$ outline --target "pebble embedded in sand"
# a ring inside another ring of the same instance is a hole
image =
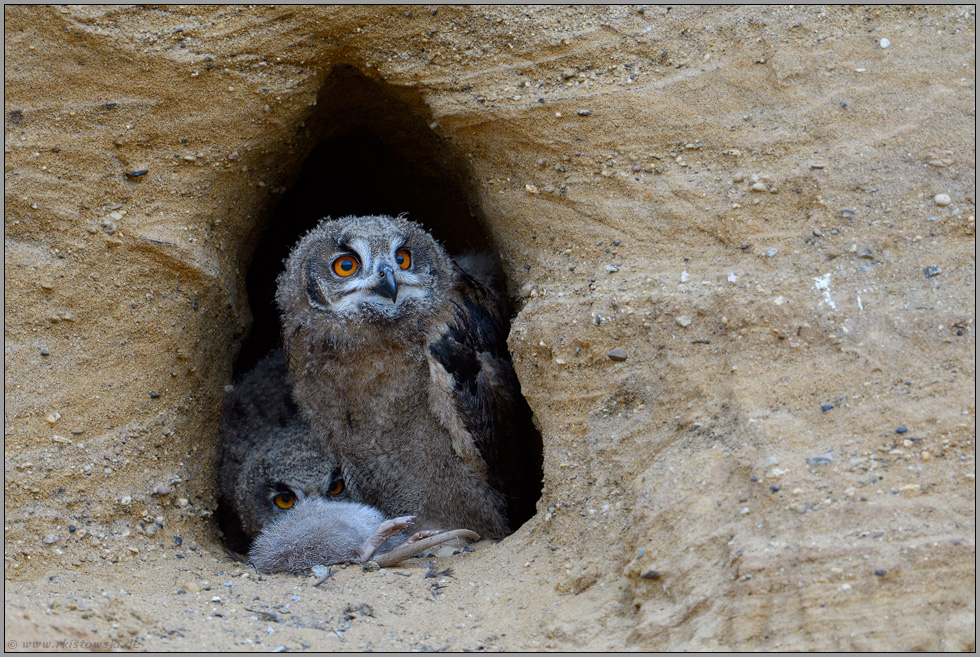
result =
[[[692,318],[685,316],[680,316],[676,318],[676,322],[679,326],[687,328],[692,322]]]
[[[934,200],[937,206],[943,207],[947,206],[951,204],[951,198],[948,194],[940,193],[935,196]]]
[[[608,359],[615,361],[624,361],[628,358],[626,351],[620,348],[616,348],[608,352]]]
[[[924,268],[924,274],[928,277],[933,277],[939,275],[941,272],[941,268],[936,265],[929,265]]]
[[[886,38],[882,38],[879,42],[880,47],[884,49],[884,48],[888,48],[891,44],[890,40]]]

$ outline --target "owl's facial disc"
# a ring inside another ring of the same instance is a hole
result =
[[[318,295],[310,294],[311,304],[347,315],[352,315],[364,310],[388,317],[395,317],[400,309],[428,296],[430,292],[430,287],[417,265],[426,262],[423,255],[418,256],[398,237],[375,250],[365,239],[355,239],[343,245],[343,249],[326,256],[318,270],[324,271],[330,282],[328,286],[318,283]]]

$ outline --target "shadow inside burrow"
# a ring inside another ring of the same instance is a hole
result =
[[[469,168],[465,161],[433,130],[431,114],[418,92],[371,79],[352,66],[340,65],[326,78],[312,113],[301,127],[302,137],[315,144],[303,161],[300,171],[269,217],[258,237],[245,282],[253,319],[252,329],[242,344],[233,372],[237,381],[271,350],[281,345],[281,325],[275,299],[277,279],[293,246],[325,217],[381,215],[403,216],[424,226],[453,256],[470,252],[497,254],[486,219],[469,197]],[[519,495],[520,502],[508,511],[510,526],[515,530],[535,514],[544,474]],[[248,543],[226,501],[219,503],[218,521],[229,547],[243,552]],[[542,464],[542,438],[534,426],[529,416],[517,440],[528,448],[527,459]],[[500,295],[506,300],[506,273],[501,265]]]

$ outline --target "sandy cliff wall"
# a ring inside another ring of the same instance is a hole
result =
[[[5,623],[10,640],[64,639],[150,648],[533,648],[927,650],[975,648],[975,15],[971,8],[405,7],[5,7],[5,171]],[[276,328],[266,295],[282,252],[317,215],[375,210],[421,218],[454,247],[496,246],[520,308],[509,338],[519,376],[545,440],[545,484],[537,516],[504,542],[438,562],[454,575],[423,580],[421,565],[372,574],[348,567],[322,585],[292,577],[260,577],[223,553],[214,521],[217,423],[237,358],[267,348]]]

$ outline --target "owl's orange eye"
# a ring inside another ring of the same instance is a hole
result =
[[[358,268],[358,261],[352,256],[348,255],[344,255],[335,260],[332,265],[333,270],[338,276],[347,277],[355,273]]]
[[[296,498],[294,494],[289,492],[284,492],[276,495],[273,500],[277,507],[281,509],[289,509],[295,504]]]
[[[396,252],[395,257],[395,262],[401,269],[406,270],[411,267],[411,255],[408,250],[403,249]]]
[[[343,479],[337,479],[332,483],[327,491],[329,495],[334,496],[340,495],[344,492],[345,488],[345,484]]]

